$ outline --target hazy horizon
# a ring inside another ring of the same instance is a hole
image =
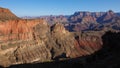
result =
[[[71,1],[73,0],[69,1],[71,0],[0,0],[0,7],[7,8],[9,9],[18,16],[20,17],[21,16],[38,16],[53,15],[70,15],[74,13],[74,12],[81,11],[97,12],[104,12],[109,10],[113,10],[115,12],[120,12],[120,8],[117,6],[120,6],[119,2],[120,4],[120,1],[118,0],[77,0]]]

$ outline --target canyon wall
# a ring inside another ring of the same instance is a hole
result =
[[[99,36],[90,34],[88,33],[81,33],[75,34],[77,33],[72,33],[66,30],[62,24],[58,23],[57,23],[50,27],[44,19],[38,19],[36,20],[11,20],[4,22],[0,23],[0,57],[3,59],[0,59],[0,65],[5,66],[7,66],[15,64],[33,63],[38,62],[46,62],[56,60],[60,60],[66,58],[66,59],[79,57],[92,54],[93,53],[101,48],[102,44],[101,39]]]

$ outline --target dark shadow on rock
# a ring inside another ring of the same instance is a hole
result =
[[[86,58],[86,63],[87,61],[86,65],[91,68],[97,68],[95,67],[100,68],[120,68],[120,57],[119,59],[120,55],[120,32],[118,32],[118,33],[109,31],[105,33],[102,37],[103,45],[102,49],[93,54]]]
[[[3,68],[1,65],[0,68]]]
[[[82,64],[81,64],[77,62],[76,63],[76,59],[74,59],[70,60],[61,61],[49,62],[41,63],[37,63],[33,64],[35,63],[31,64],[22,64],[10,66],[9,68],[73,68],[82,67]]]

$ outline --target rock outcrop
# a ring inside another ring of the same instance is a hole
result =
[[[97,20],[98,23],[109,23],[113,21],[111,20],[115,17],[115,13],[111,10],[110,10],[104,14],[102,15],[104,16],[99,17]]]
[[[20,19],[8,9],[6,8],[1,8],[0,6],[0,23],[2,21],[11,20]]]
[[[1,26],[1,31],[0,29],[1,34],[0,41],[1,45],[0,43],[0,57],[5,57],[2,59],[0,59],[1,62],[0,65],[6,65],[4,66],[8,65],[22,63],[30,63],[35,62],[41,60],[42,63],[43,60],[48,61],[47,58],[51,59],[51,55],[49,49],[47,49],[45,43],[40,38],[40,36],[44,37],[44,35],[46,35],[47,30],[42,30],[42,29],[47,28],[48,25],[47,24],[44,20],[35,20],[31,21],[23,20],[14,20],[12,21],[7,21],[6,23],[2,23],[0,26]],[[38,31],[36,31],[36,29],[38,25],[40,29],[41,27],[41,34],[40,35]],[[4,27],[9,26],[6,28]],[[3,62],[4,60],[4,64]],[[40,58],[41,57],[43,58]]]
[[[101,42],[100,34],[103,34],[100,32],[96,33],[98,32],[85,32],[87,33],[83,33],[75,37],[77,41],[76,42],[77,46],[76,44],[77,47],[75,48],[79,50],[78,53],[79,51],[81,56],[84,55],[84,57],[87,53],[89,55],[95,52],[95,51],[99,51],[97,50],[101,49],[102,45],[102,40]],[[94,33],[94,34],[93,35],[93,33]]]

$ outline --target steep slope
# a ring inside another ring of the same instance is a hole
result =
[[[4,21],[9,20],[19,19],[16,15],[12,13],[9,9],[0,7],[0,21]]]
[[[97,19],[98,24],[99,23],[104,23],[102,24],[107,23],[113,22],[112,21],[112,19],[116,16],[114,12],[111,10],[110,10],[107,12],[102,16]]]

